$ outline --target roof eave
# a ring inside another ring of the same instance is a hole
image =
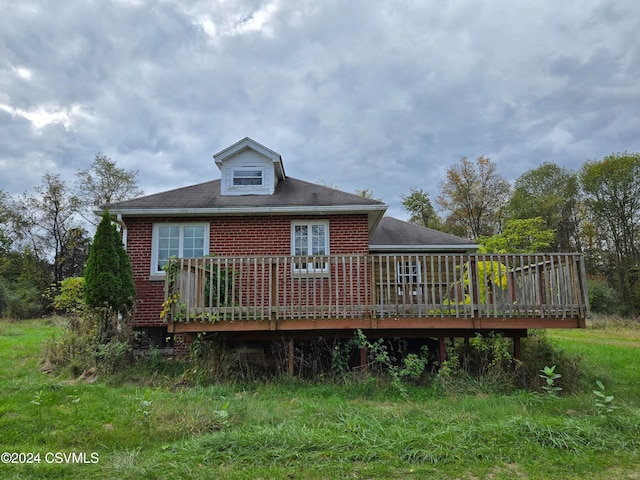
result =
[[[369,221],[369,233],[373,232],[386,211],[388,205],[362,205],[314,206],[255,207],[229,207],[207,208],[142,208],[110,209],[109,213],[113,216],[121,215],[123,217],[139,216],[152,217],[170,217],[235,216],[262,215],[303,215],[307,214],[316,215],[357,214],[367,213]],[[102,215],[104,211],[95,211],[97,215]]]
[[[448,245],[444,245],[370,245],[369,247],[370,251],[382,251],[389,252],[393,251],[400,252],[449,252],[453,251],[460,252],[470,252],[478,250],[478,244],[464,244],[458,245],[452,244]]]

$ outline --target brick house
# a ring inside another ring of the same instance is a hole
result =
[[[281,155],[247,137],[213,156],[221,178],[206,182],[110,205],[110,215],[121,226],[126,249],[131,258],[137,291],[136,327],[145,331],[154,342],[161,344],[169,333],[181,337],[185,345],[196,332],[217,331],[231,338],[309,338],[319,334],[350,337],[357,328],[371,335],[416,338],[442,338],[499,330],[518,340],[530,328],[583,327],[587,308],[581,259],[578,255],[477,255],[474,242],[384,216],[387,206],[382,202],[286,176]]]

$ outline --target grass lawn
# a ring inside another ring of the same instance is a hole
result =
[[[408,387],[408,398],[403,398],[389,386],[373,378],[340,386],[327,383],[308,384],[291,378],[267,383],[190,386],[165,370],[142,365],[124,375],[98,378],[95,382],[72,381],[39,371],[43,344],[60,328],[48,319],[10,323],[0,321],[0,452],[33,454],[32,464],[0,463],[0,478],[157,479],[196,478],[243,479],[247,478],[282,479],[422,479],[640,479],[640,328],[624,327],[553,331],[548,334],[568,351],[582,354],[586,376],[584,393],[550,398],[525,392],[502,395],[446,396],[429,387]],[[604,416],[596,412],[592,391],[598,378],[614,397],[615,413]]]

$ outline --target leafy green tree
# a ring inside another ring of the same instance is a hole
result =
[[[105,211],[97,228],[90,251],[85,270],[85,278],[84,295],[87,306],[99,312],[98,330],[97,339],[98,343],[105,344],[111,340],[114,334],[115,323],[112,314],[116,312],[121,315],[127,315],[135,300],[135,289],[130,262],[120,240],[120,236],[111,222],[108,211]]]
[[[448,213],[445,222],[455,228],[459,227],[464,231],[466,236],[475,240],[481,236],[491,236],[500,230],[504,213],[504,208],[510,192],[510,183],[496,172],[496,165],[487,157],[481,156],[476,159],[475,165],[464,156],[459,163],[448,169],[445,181],[441,182],[441,194],[437,199],[437,204]]]
[[[544,219],[540,217],[534,218],[516,219],[506,220],[504,231],[491,237],[480,237],[478,240],[484,247],[487,253],[532,253],[549,251],[552,242],[554,237],[554,231],[546,226]]]
[[[522,219],[542,217],[547,227],[555,231],[551,244],[551,250],[559,252],[581,251],[579,211],[580,199],[580,191],[578,177],[576,173],[550,162],[546,162],[541,165],[524,173],[515,181],[512,194],[507,205],[507,214],[509,218]]]
[[[419,225],[437,230],[441,230],[443,227],[442,221],[436,212],[432,204],[428,193],[421,189],[411,188],[409,196],[402,195],[402,205],[411,215],[409,222]]]
[[[13,230],[17,239],[22,241],[22,248],[28,248],[38,261],[48,261],[52,264],[53,281],[58,282],[63,279],[63,249],[69,232],[73,229],[79,227],[76,215],[78,210],[78,200],[72,193],[60,176],[44,173],[41,185],[35,188],[35,194],[25,193],[12,203],[12,218]]]
[[[76,176],[77,197],[81,199],[83,207],[90,209],[98,209],[107,208],[113,203],[141,196],[143,193],[137,186],[138,171],[118,168],[115,162],[103,153],[97,153],[90,168],[78,170]],[[86,215],[87,219],[92,219],[93,215]]]
[[[604,270],[610,283],[628,303],[628,308],[637,313],[640,309],[640,154],[624,152],[610,155],[599,161],[587,161],[580,171],[580,180],[585,197],[585,204],[601,245],[600,254],[604,262]]]

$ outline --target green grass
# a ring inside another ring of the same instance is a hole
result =
[[[407,478],[462,479],[640,479],[640,384],[640,329],[626,327],[552,331],[548,334],[567,350],[581,353],[587,380],[582,393],[550,399],[526,391],[505,395],[444,396],[429,388],[408,387],[408,399],[404,399],[387,385],[371,378],[341,386],[325,383],[308,384],[291,378],[267,383],[186,386],[177,375],[142,364],[123,375],[99,378],[93,383],[77,382],[40,372],[41,345],[59,329],[53,321],[42,320],[0,324],[0,452],[40,452],[41,463],[28,465],[0,464],[0,478],[129,478],[133,479],[218,478],[312,479],[339,478],[403,479]],[[50,464],[45,461],[46,452],[97,452],[98,464]],[[604,382],[618,409],[610,416],[597,415],[592,391],[596,378]]]

